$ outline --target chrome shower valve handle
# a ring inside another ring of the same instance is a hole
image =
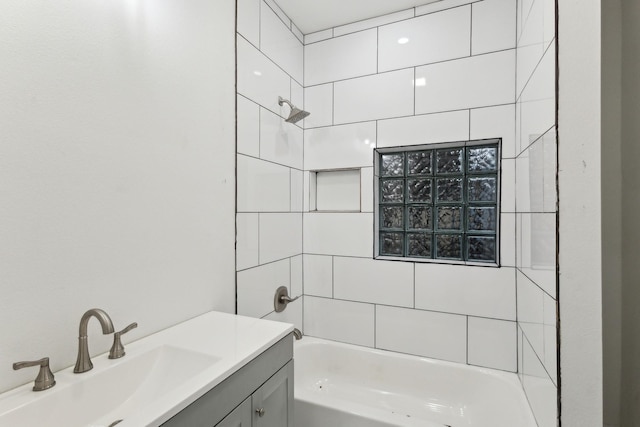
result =
[[[283,311],[290,302],[297,300],[300,296],[294,298],[290,298],[288,294],[288,289],[284,286],[280,286],[276,291],[274,298],[274,310],[279,313]]]

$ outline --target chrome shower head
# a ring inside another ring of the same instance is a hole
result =
[[[285,121],[289,123],[295,123],[301,120],[310,115],[310,113],[306,111],[300,109],[296,107],[289,101],[280,97],[278,99],[278,103],[281,107],[285,102],[290,106],[291,110],[289,116]]]

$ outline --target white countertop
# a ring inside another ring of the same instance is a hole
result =
[[[162,394],[158,398],[128,414],[118,427],[159,426],[227,378],[251,360],[294,330],[290,324],[257,319],[217,312],[210,312],[134,342],[125,343],[126,355],[121,359],[109,360],[106,353],[93,358],[94,370],[81,374],[73,374],[73,367],[55,373],[57,385],[51,389],[36,393],[32,391],[32,383],[20,387],[0,395],[0,426],[4,427],[1,416],[25,405],[37,409],[39,400],[90,379],[119,364],[164,345],[175,346],[205,355],[211,356],[219,360],[180,385]],[[31,427],[25,424],[19,427]]]

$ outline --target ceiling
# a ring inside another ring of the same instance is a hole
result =
[[[394,12],[441,0],[274,0],[304,34],[310,33]]]

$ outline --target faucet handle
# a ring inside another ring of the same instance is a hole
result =
[[[123,357],[125,353],[124,347],[121,341],[121,335],[125,334],[135,328],[139,325],[135,322],[126,327],[122,330],[114,333],[114,341],[109,354],[109,359],[115,359]]]
[[[13,364],[13,369],[18,370],[23,368],[36,366],[40,366],[40,369],[34,383],[33,391],[42,391],[53,387],[56,383],[54,375],[51,371],[49,365],[49,359],[50,358],[46,357],[36,361],[27,361],[17,362]]]

